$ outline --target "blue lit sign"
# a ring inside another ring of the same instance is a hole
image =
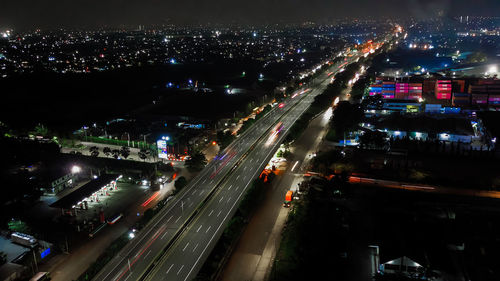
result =
[[[42,253],[41,251],[41,257],[42,259],[49,255],[50,253],[50,248],[45,249]]]

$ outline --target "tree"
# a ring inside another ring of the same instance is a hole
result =
[[[331,121],[331,125],[335,131],[337,137],[343,138],[344,134],[356,128],[358,124],[361,120],[363,116],[363,111],[358,105],[352,104],[346,101],[341,101],[337,106],[334,111],[334,113]]]
[[[99,155],[99,150],[97,146],[93,146],[89,148],[90,154],[91,156],[96,157]]]
[[[178,192],[187,185],[187,181],[185,177],[183,176],[182,176],[178,178],[177,179],[174,184],[175,188],[176,188],[176,192]]]
[[[360,141],[361,147],[365,148],[378,149],[384,148],[387,143],[387,134],[384,132],[366,130],[364,134],[360,136]]]
[[[116,149],[115,149],[111,151],[112,155],[115,159],[118,159],[120,155],[120,150]]]
[[[363,99],[362,106],[365,108],[383,109],[383,99],[382,95],[378,94],[374,96],[368,96]]]
[[[370,77],[366,76],[365,76],[354,83],[351,90],[351,97],[354,99],[358,100],[362,98],[365,93],[366,90],[370,83]]]
[[[44,136],[48,135],[49,132],[47,127],[46,127],[42,124],[38,124],[34,129],[34,134]]]
[[[327,173],[329,168],[336,162],[342,159],[342,155],[340,151],[338,150],[329,150],[329,151],[318,153],[316,157],[315,156],[312,162],[314,171],[318,171],[325,174]]]
[[[130,148],[125,146],[122,146],[120,152],[121,156],[125,159],[130,155]]]
[[[110,156],[112,153],[111,149],[109,147],[105,147],[103,148],[103,152],[106,156]]]
[[[149,145],[147,149],[148,151],[148,155],[149,157],[153,157],[153,159],[156,159],[158,154],[158,148],[156,146],[150,145],[150,147]]]
[[[31,234],[31,228],[24,222],[20,220],[12,220],[8,222],[8,226],[9,230],[26,234]]]
[[[484,62],[487,60],[487,56],[485,53],[481,52],[477,51],[479,52],[475,52],[468,56],[465,61],[467,63],[477,63]]]
[[[142,148],[138,153],[139,158],[145,161],[145,158],[146,160],[149,156],[149,150]]]
[[[186,160],[185,163],[189,171],[199,171],[203,169],[207,163],[207,161],[204,154],[200,151],[194,151],[190,159]]]
[[[143,218],[145,222],[149,221],[155,214],[154,210],[151,208],[147,209],[144,213]]]
[[[232,134],[230,130],[226,130],[228,131],[218,131],[217,134],[217,139],[220,149],[221,150],[222,150],[226,147],[233,141],[235,137]]]

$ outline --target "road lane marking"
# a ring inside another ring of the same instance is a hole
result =
[[[311,102],[315,96],[320,92],[314,90],[314,94],[308,95],[306,99],[303,99]],[[161,219],[157,221],[155,224],[156,225],[161,222],[161,221],[164,217],[164,216],[169,214],[167,213],[174,208],[177,204],[179,202],[175,202],[175,203],[162,217],[161,215]],[[298,115],[297,116],[297,112],[301,110],[294,110],[294,114],[295,115],[291,116],[296,118],[289,118],[290,120],[293,119],[297,119]],[[325,85],[329,81],[325,80],[321,85]],[[148,236],[147,235],[143,235],[145,236],[141,237],[141,241]],[[275,115],[279,112],[273,111],[273,114]],[[106,275],[107,278],[112,271],[108,271],[110,272]],[[270,123],[270,120],[265,120],[266,123]],[[302,105],[301,109],[307,107],[303,106]],[[121,264],[117,264],[113,269],[113,271],[115,267]],[[202,181],[206,183],[206,179]],[[247,187],[245,186],[242,188],[244,189]],[[130,250],[132,251],[135,249],[133,248]],[[149,234],[150,230],[146,233]],[[298,101],[294,102],[298,104]],[[244,167],[246,171],[246,169],[248,167]],[[140,242],[140,241],[136,240],[134,241]],[[248,140],[246,143],[249,144]],[[188,275],[192,272],[190,270],[190,272]],[[267,118],[270,119],[271,117]],[[235,188],[239,189],[238,187]],[[153,229],[155,228],[150,228]]]
[[[191,202],[188,207],[191,207],[193,204],[193,202]]]
[[[135,257],[133,261],[130,263],[128,268],[124,268],[126,269],[115,279],[117,281],[121,279],[127,272],[131,270],[130,268],[135,264],[142,255],[155,241],[159,236],[164,227],[163,225],[161,228],[156,231],[152,239],[147,242],[147,244],[142,250],[139,255]]]
[[[151,250],[147,251],[149,252],[144,256],[144,259],[148,258],[147,257],[151,252]]]
[[[201,196],[204,192],[204,190],[201,190],[199,194]]]
[[[239,174],[236,178],[236,180],[238,180],[240,176]]]
[[[219,216],[221,213],[221,212],[220,210],[217,216],[218,218]]]
[[[211,210],[211,211],[208,216],[212,216],[210,215],[212,214],[214,210]]]
[[[173,214],[172,217],[171,215],[167,221],[168,222],[173,218]]]
[[[171,269],[172,268],[174,264],[172,264],[167,271],[166,274],[168,274]]]
[[[211,226],[209,226],[206,231],[207,234],[209,230],[210,230]]]
[[[243,170],[246,170],[247,169],[246,165]]]
[[[178,276],[179,274],[183,268],[184,266],[183,264],[177,273]]]
[[[222,196],[219,201],[219,203],[223,200],[224,196]]]
[[[198,246],[199,244],[200,243],[196,244],[196,246],[194,247],[192,252],[194,252]]]
[[[202,225],[200,225],[196,232],[200,232],[199,231],[202,227]]]
[[[177,223],[181,217],[180,215],[176,220],[175,223]]]
[[[226,214],[222,221],[217,228],[216,232],[214,233],[210,239],[201,253],[198,257],[194,264],[184,279],[184,281],[186,281],[189,277],[189,276],[192,272],[198,263],[210,244],[214,238],[216,233],[217,233],[222,226],[229,215],[231,211],[235,206],[236,204],[243,194],[242,192],[234,202],[230,209]],[[247,188],[250,183],[249,181],[243,189]],[[266,157],[268,156],[274,151],[270,151]],[[256,176],[259,171],[258,171],[252,176]]]
[[[186,251],[185,250],[189,244],[189,242],[187,242],[187,243],[183,249],[182,251]]]
[[[231,190],[232,185],[230,185],[228,189],[229,190]]]
[[[231,198],[230,196],[227,202],[229,203],[231,199]]]
[[[192,195],[194,195],[195,194],[197,190],[193,190]]]
[[[168,231],[165,231],[165,232],[161,237],[160,239],[162,240],[164,238]]]

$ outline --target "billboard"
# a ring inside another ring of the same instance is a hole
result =
[[[168,136],[164,136],[160,138],[162,139],[157,140],[158,158],[163,159],[167,159],[168,157],[167,146],[167,142],[169,139],[169,137]]]

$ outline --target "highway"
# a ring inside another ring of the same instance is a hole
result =
[[[224,223],[230,218],[242,196],[251,182],[265,166],[290,127],[295,121],[308,107],[316,95],[320,94],[329,81],[324,73],[322,83],[312,91],[306,92],[302,89],[284,102],[284,107],[275,107],[240,136],[203,169],[194,179],[137,234],[96,276],[93,280],[139,280],[151,268],[151,264],[164,255],[164,250],[168,248],[168,252],[164,259],[155,267],[153,272],[168,272],[178,277],[173,279],[184,280],[194,276],[222,232]],[[273,134],[273,129],[279,118],[284,125],[282,131]],[[164,275],[151,274],[147,275],[155,280],[165,280]],[[215,193],[200,212],[200,207],[214,190]],[[332,66],[332,70],[338,71],[338,66]],[[178,239],[173,239],[179,236],[181,230],[184,230]],[[272,133],[274,139],[268,140]],[[192,218],[196,219],[189,224]],[[170,242],[176,242],[170,246]],[[173,269],[175,264],[179,265]]]
[[[138,234],[122,251],[105,266],[93,280],[122,280],[129,277],[133,280],[138,280],[152,261],[160,254],[167,244],[184,225],[201,203],[216,187],[239,159],[246,153],[258,137],[266,132],[279,116],[300,99],[293,99],[282,108],[276,107],[259,120],[221,153],[217,158],[212,161],[166,206]]]
[[[234,214],[249,186],[264,168],[278,148],[289,129],[309,106],[316,95],[320,94],[331,80],[327,78],[317,87],[304,96],[300,103],[284,114],[280,120],[283,129],[276,135],[276,130],[271,130],[257,143],[255,147],[221,185],[217,191],[208,202],[194,221],[187,227],[183,233],[171,247],[163,258],[147,276],[144,280],[190,280],[194,278],[222,234],[226,224]]]

